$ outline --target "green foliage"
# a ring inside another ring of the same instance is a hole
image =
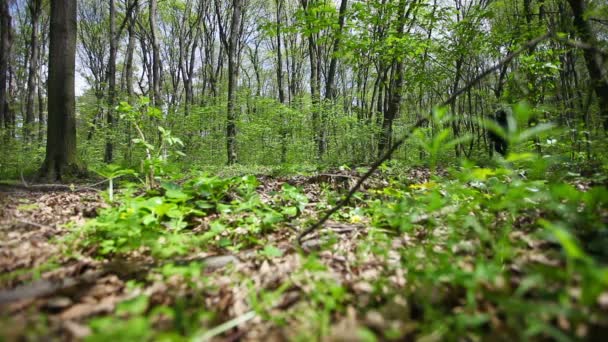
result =
[[[584,241],[592,241],[606,235],[602,215],[608,207],[608,191],[602,186],[582,192],[569,185],[548,183],[542,180],[527,178],[508,166],[493,168],[480,168],[467,163],[451,171],[452,182],[438,177],[429,182],[386,189],[378,193],[379,199],[370,203],[369,212],[376,227],[394,229],[396,233],[408,236],[423,234],[427,238],[400,250],[401,260],[408,260],[401,266],[408,275],[407,295],[410,301],[418,304],[423,312],[420,328],[423,334],[436,334],[445,340],[461,336],[480,337],[486,333],[493,315],[483,308],[489,305],[506,316],[507,330],[519,339],[537,338],[545,336],[557,339],[566,339],[573,334],[556,328],[552,322],[564,318],[573,326],[585,325],[590,315],[599,315],[598,296],[608,289],[607,268],[594,260],[601,256],[589,244],[584,249],[574,236],[585,237]],[[538,251],[525,252],[517,239],[529,234],[542,241],[546,236],[560,244],[562,252],[549,253],[557,262],[538,263],[522,263],[522,253],[542,253]],[[524,273],[521,282],[512,283],[517,273]],[[580,288],[580,297],[573,297],[568,293]],[[540,160],[537,156],[531,156],[528,162],[533,164]],[[446,304],[456,298],[461,298],[454,307]],[[514,265],[523,265],[522,269],[512,270]],[[563,261],[566,265],[565,269],[559,267]],[[605,236],[601,242],[605,246]]]
[[[259,183],[255,177],[249,176],[230,178],[222,178],[200,175],[180,185],[170,182],[162,182],[161,187],[137,196],[130,190],[118,195],[115,206],[102,210],[97,218],[88,222],[82,229],[86,237],[85,245],[96,245],[100,255],[125,253],[143,247],[158,257],[169,257],[175,255],[183,255],[191,251],[214,245],[236,249],[252,244],[260,243],[258,234],[300,214],[308,200],[297,188],[286,184],[268,203],[262,202],[256,190]],[[201,220],[210,215],[218,215],[218,219],[211,221],[205,229]],[[264,253],[267,257],[277,256],[277,251],[271,248]],[[192,229],[204,229],[202,234],[193,234]]]

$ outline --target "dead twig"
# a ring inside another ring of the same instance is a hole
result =
[[[54,228],[48,225],[40,224],[38,223],[25,220],[16,220],[17,223],[19,223],[36,227],[41,229],[45,229],[54,230]]]
[[[94,187],[108,181],[104,180],[100,182],[88,185],[77,186],[73,185],[57,184],[29,184],[22,179],[23,184],[18,184],[0,183],[2,185],[13,188],[31,191],[39,191],[43,192],[58,191],[85,192],[83,191],[100,191],[101,189]]]

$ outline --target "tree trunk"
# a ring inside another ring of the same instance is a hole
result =
[[[228,48],[228,92],[227,115],[227,142],[228,164],[233,164],[237,162],[236,141],[236,91],[239,67],[238,64],[238,46],[240,39],[240,31],[242,15],[242,0],[233,0],[233,7]]]
[[[339,19],[338,30],[334,39],[332,50],[332,53],[329,70],[327,75],[325,95],[325,98],[331,101],[335,99],[336,95],[335,86],[335,73],[336,75],[338,57],[337,54],[339,49],[341,37],[343,29],[345,19],[345,15],[347,4],[347,0],[341,0],[339,11]]]
[[[108,96],[107,98],[108,110],[106,118],[107,119],[106,138],[104,161],[106,163],[111,163],[113,160],[113,148],[112,135],[114,131],[114,111],[115,103],[116,81],[116,66],[117,44],[118,38],[116,34],[115,16],[116,18],[115,9],[115,0],[109,0],[109,23],[110,47],[106,78],[108,83]]]
[[[45,64],[45,51],[47,51],[48,37],[48,26],[46,22],[40,24],[40,47],[38,55],[39,59],[38,66],[38,78],[37,76],[38,84],[37,88],[38,98],[38,145],[41,146],[44,138],[46,125],[45,112],[46,107],[44,90],[46,89],[46,81],[43,67]]]
[[[150,0],[149,9],[149,20],[152,45],[152,88],[151,86],[152,94],[152,100],[155,106],[159,106],[162,104],[161,89],[161,78],[160,45],[158,38],[158,28],[156,16],[157,14],[157,0]]]
[[[598,98],[600,106],[600,116],[602,120],[605,133],[608,132],[608,73],[603,66],[602,56],[591,49],[585,49],[583,52],[587,69],[595,92]],[[574,25],[581,40],[593,47],[597,47],[597,40],[588,21],[585,17],[586,4],[584,0],[568,0],[572,9],[574,16]]]
[[[312,107],[311,111],[312,117],[312,126],[315,144],[317,148],[317,157],[320,161],[325,151],[324,134],[325,126],[321,116],[322,114],[319,107],[320,101],[320,59],[318,46],[312,29],[312,25],[308,22],[308,43],[310,67],[310,84]],[[301,0],[302,7],[306,13],[309,9],[309,0]]]
[[[24,126],[24,136],[27,142],[30,139],[31,129],[34,123],[35,114],[34,111],[35,107],[36,85],[36,78],[38,70],[38,60],[39,46],[38,36],[39,20],[41,12],[41,0],[31,0],[28,4],[31,20],[32,29],[31,34],[29,64],[27,89],[26,112]]]
[[[8,5],[8,2],[4,0],[0,2],[0,129],[3,125],[7,128],[9,121],[7,108],[8,108],[7,84],[8,76],[8,65],[11,46],[11,18]]]
[[[46,157],[40,171],[41,177],[51,181],[61,180],[65,176],[76,175],[82,171],[77,158],[76,141],[75,96],[75,63],[77,19],[76,11],[77,7],[77,0],[51,0],[49,61],[48,92],[48,119]]]
[[[137,7],[138,5],[137,0],[132,0],[136,2],[133,6],[135,6],[134,10],[130,14],[127,28],[128,38],[128,42],[126,54],[125,59],[125,63],[124,72],[123,76],[121,90],[127,93],[127,100],[130,102],[133,95],[133,56],[135,48],[136,40],[135,31],[136,20],[138,11]]]
[[[381,157],[387,150],[391,148],[392,142],[392,136],[393,122],[400,110],[404,80],[403,73],[403,59],[395,58],[392,63],[390,84],[386,95],[388,103],[384,112],[382,123],[382,130],[378,145],[378,152]],[[405,13],[406,0],[400,0],[398,11],[398,19],[399,21],[396,34],[397,38],[402,38],[405,27],[405,22],[408,17],[410,12],[416,4],[413,2]]]
[[[227,33],[222,24],[220,9],[220,2],[216,0],[215,5],[216,14],[222,43],[228,54],[228,88],[227,111],[226,142],[228,164],[231,165],[237,163],[236,138],[236,120],[237,116],[236,107],[236,92],[239,68],[239,61],[240,45],[243,15],[243,0],[232,0],[232,15],[230,23],[230,32]]]
[[[285,95],[283,85],[283,60],[281,46],[281,19],[283,3],[283,0],[276,0],[276,23],[277,29],[276,36],[277,42],[277,66],[276,70],[279,102],[283,105],[285,104]],[[281,123],[281,130],[280,134],[281,144],[281,158],[280,156],[281,163],[285,163],[286,161],[287,148],[286,143],[287,138],[284,108],[280,108],[281,113],[280,117]]]

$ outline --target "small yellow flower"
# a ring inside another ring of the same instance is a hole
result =
[[[426,182],[418,184],[411,184],[409,187],[409,188],[414,189],[426,190],[431,189],[437,186],[437,183],[432,181],[428,181],[430,182]]]
[[[358,215],[353,215],[352,217],[351,215],[350,222],[354,224],[362,222],[362,217]]]

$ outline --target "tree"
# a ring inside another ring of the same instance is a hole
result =
[[[40,171],[40,177],[51,181],[62,180],[63,176],[78,175],[83,169],[78,160],[76,146],[75,91],[75,72],[77,1],[73,0],[51,0],[51,7],[48,88],[48,118],[46,156]]]
[[[24,130],[24,135],[26,139],[29,139],[31,134],[30,130],[34,122],[34,110],[36,90],[36,77],[38,72],[39,50],[38,28],[42,7],[42,0],[30,0],[28,3],[28,8],[30,13],[32,28],[31,28],[30,51],[29,65],[27,89],[27,95],[26,110]]]
[[[276,70],[277,78],[278,98],[281,105],[285,105],[285,96],[283,86],[283,59],[281,47],[281,20],[283,1],[281,0],[275,0],[276,8],[276,19],[277,59],[277,66]],[[281,110],[281,164],[286,162],[287,147],[286,144],[286,133],[284,111],[282,107]],[[259,72],[255,73],[259,75]]]
[[[11,46],[11,18],[8,5],[8,1],[3,0],[0,4],[0,129],[3,124],[8,125],[9,120],[7,110],[8,106],[7,91],[8,65]]]
[[[121,91],[126,92],[127,98],[130,102],[133,95],[133,59],[135,47],[135,41],[136,37],[135,32],[135,27],[139,9],[138,8],[138,0],[130,0],[129,3],[133,8],[133,11],[129,13],[128,18],[127,28],[128,36],[128,41],[126,54],[125,59],[125,66],[123,70],[123,75],[121,81]]]
[[[335,78],[337,67],[338,55],[338,51],[340,47],[340,42],[345,21],[345,14],[347,6],[347,0],[341,0],[339,9],[338,26],[337,31],[334,38],[330,65],[327,77],[325,94],[325,98],[331,101],[335,99],[336,95],[335,82]]]
[[[317,43],[317,36],[314,32],[314,23],[317,16],[311,8],[315,4],[308,0],[300,0],[302,7],[307,19],[306,24],[308,43],[310,70],[310,87],[312,106],[312,125],[314,137],[317,147],[317,158],[321,159],[325,151],[324,131],[323,122],[320,118],[321,113],[319,108],[320,96],[321,61],[320,54],[321,50]]]
[[[109,39],[105,29],[105,19],[107,15],[107,8],[97,0],[82,1],[78,9],[79,28],[78,31],[78,55],[79,59],[86,71],[85,77],[91,87],[96,99],[95,112],[93,116],[91,125],[88,129],[87,140],[91,140],[98,123],[102,119],[103,113],[103,101],[105,94],[106,85],[104,81],[107,74],[107,67]]]
[[[390,71],[390,81],[385,95],[389,106],[385,106],[384,114],[382,120],[382,129],[378,145],[378,154],[383,155],[392,145],[393,123],[400,111],[402,99],[404,82],[404,57],[399,55],[394,55],[391,62]],[[406,1],[400,0],[398,4],[397,12],[396,29],[395,38],[399,40],[403,39],[406,22],[409,18],[412,12],[416,10],[418,5],[418,1],[411,2],[406,12]]]
[[[149,17],[150,33],[152,49],[152,84],[150,87],[153,101],[156,106],[160,106],[162,104],[161,89],[161,73],[160,50],[157,19],[157,0],[150,0],[149,9]]]
[[[111,136],[111,132],[114,127],[114,113],[116,85],[116,62],[117,48],[119,36],[116,33],[116,19],[115,0],[109,0],[109,29],[110,45],[109,58],[106,71],[107,73],[106,78],[108,85],[108,95],[107,99],[108,107],[108,112],[106,117],[108,129],[111,130],[107,133],[106,140],[104,158],[104,162],[109,163],[113,162],[113,145]]]
[[[587,47],[584,51],[585,63],[591,79],[592,86],[598,98],[600,105],[600,116],[603,121],[604,130],[608,133],[608,71],[602,67],[604,64],[602,56],[592,49]],[[568,0],[574,15],[574,25],[578,34],[585,43],[592,47],[597,47],[597,40],[588,21],[585,17],[586,4],[584,0]]]
[[[216,1],[216,8],[220,31],[220,37],[228,55],[228,89],[227,112],[226,144],[227,148],[228,164],[233,164],[237,162],[236,141],[236,121],[237,117],[236,108],[236,87],[237,85],[240,56],[240,50],[239,46],[241,41],[243,12],[243,4],[242,0],[232,0],[232,16],[230,22],[230,33],[228,34],[221,23],[220,6],[217,0]]]

